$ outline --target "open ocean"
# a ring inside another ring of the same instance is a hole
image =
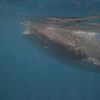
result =
[[[25,28],[21,23],[29,18],[34,18],[44,16],[61,16],[76,17],[94,15],[98,15],[100,12],[100,0],[0,0],[0,100],[100,100],[100,73],[99,69],[95,69],[93,65],[91,64],[86,64],[66,59],[66,63],[62,61],[61,60],[59,55],[55,57],[50,50],[46,50],[38,43],[34,40],[33,41],[33,42],[23,36],[22,33],[23,33]],[[90,68],[93,67],[92,69]]]

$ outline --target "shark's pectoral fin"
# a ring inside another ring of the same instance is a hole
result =
[[[96,65],[99,65],[100,67],[100,61],[97,59],[90,57],[84,59],[81,61],[85,62],[92,63]]]

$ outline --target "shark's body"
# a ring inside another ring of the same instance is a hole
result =
[[[51,18],[53,17],[42,19],[44,20],[32,21],[26,21],[28,22],[24,24],[27,25],[26,32],[25,30],[24,35],[30,35],[34,36],[35,35],[41,38],[46,39],[57,44],[61,45],[66,51],[66,53],[70,53],[76,57],[76,59],[79,58],[83,61],[87,61],[95,64],[100,65],[100,42],[99,38],[96,37],[99,36],[100,31],[99,27],[100,28],[99,22],[95,22],[100,19],[100,17],[98,16],[90,16],[90,17],[70,19],[66,18]]]

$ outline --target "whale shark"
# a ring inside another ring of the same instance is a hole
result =
[[[100,16],[96,16],[78,17],[73,18],[67,17],[53,17],[49,16],[51,17],[44,17],[37,19],[29,19],[23,22],[25,23],[23,23],[25,26],[25,31],[23,33],[24,36],[30,36],[34,37],[34,36],[38,37],[41,41],[48,41],[54,43],[56,47],[56,45],[60,45],[63,50],[66,51],[66,54],[70,54],[69,58],[74,58],[75,60],[79,60],[83,62],[86,62],[94,64],[100,66]],[[46,45],[45,48],[48,48]]]

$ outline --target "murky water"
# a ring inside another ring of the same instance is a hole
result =
[[[29,17],[33,18],[37,16],[47,16],[51,15],[56,16],[60,15],[71,16],[79,16],[91,14],[91,12],[95,14],[99,11],[100,11],[99,6],[98,1],[96,0],[95,5],[92,4],[95,2],[91,0],[91,5],[93,6],[88,6],[84,3],[87,3],[88,5],[88,1],[84,2],[81,3],[81,0],[75,2],[72,0],[68,1],[70,2],[65,1],[61,1],[57,2],[56,0],[52,2],[53,1],[47,1],[43,2],[38,0],[36,1],[15,1],[17,2],[10,0],[6,1],[1,1],[0,6],[0,100],[99,100],[100,98],[100,72],[96,70],[95,71],[85,68],[80,69],[80,65],[81,67],[83,66],[88,67],[88,66],[92,67],[92,65],[88,64],[84,64],[77,62],[72,61],[67,59],[65,64],[59,59],[56,58],[60,56],[54,57],[50,51],[46,50],[45,51],[44,45],[40,45],[39,41],[36,42],[36,40],[31,41],[21,35],[24,30],[23,24],[19,24],[22,22],[26,19],[31,18]],[[71,6],[75,4],[76,2],[79,6],[74,9],[75,7],[74,5],[71,9]],[[89,9],[87,13],[86,14],[86,9]],[[93,7],[96,9],[91,9],[89,8]],[[83,6],[86,5],[86,8]],[[97,8],[94,6],[97,5]],[[64,12],[69,12],[67,13]]]

